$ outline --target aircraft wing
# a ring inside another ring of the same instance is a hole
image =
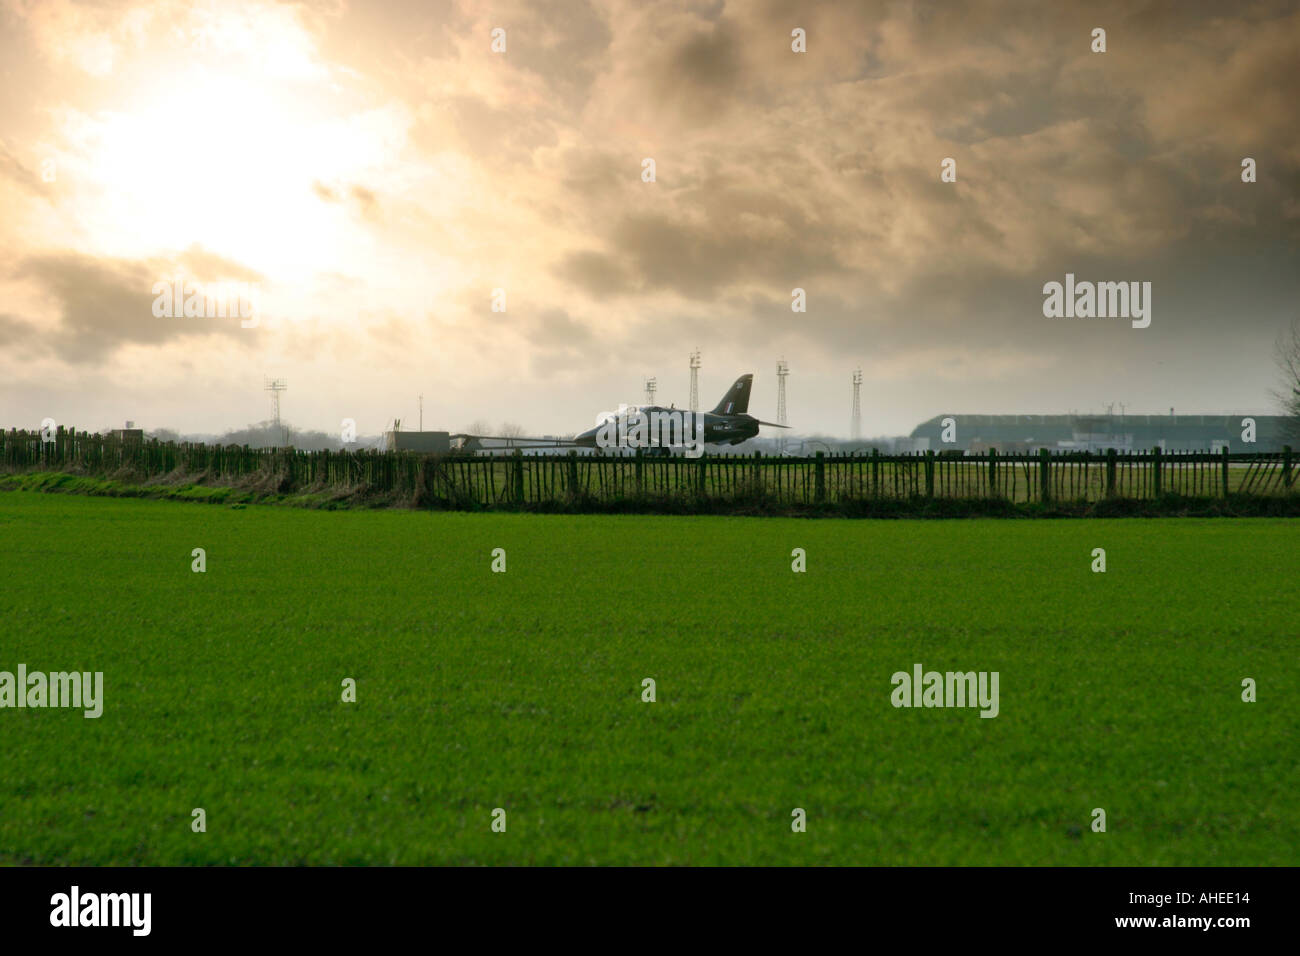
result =
[[[511,447],[554,447],[577,446],[572,440],[548,438],[536,438],[524,436],[498,436],[458,433],[449,435],[449,439],[493,440],[507,443]]]

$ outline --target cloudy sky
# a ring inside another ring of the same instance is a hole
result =
[[[1272,342],[1300,309],[1300,56],[1300,11],[1296,2],[1195,3],[1030,3],[604,2],[516,0],[386,0],[313,3],[0,0],[0,426],[34,427],[46,416],[77,427],[153,426],[214,433],[269,417],[264,378],[285,377],[284,417],[299,427],[336,431],[345,416],[373,434],[397,417],[412,428],[423,392],[425,427],[459,429],[476,420],[517,422],[533,433],[577,430],[620,401],[641,401],[643,378],[657,376],[661,402],[687,403],[689,352],[702,350],[701,401],[710,407],[739,372],[755,371],[753,413],[775,416],[775,361],[788,360],[790,421],[801,430],[848,434],[852,370],[863,368],[864,432],[895,435],[938,413],[1081,413],[1124,402],[1128,412],[1271,412]],[[1152,322],[1043,317],[1043,286],[1071,272],[1081,280],[1152,282]],[[258,289],[256,328],[234,319],[154,316],[155,282],[245,282]],[[1257,183],[1242,183],[1243,158],[1255,159]],[[792,289],[806,290],[807,312],[792,312]],[[943,159],[956,160],[956,182],[941,182]],[[795,28],[806,31],[806,53],[791,50]],[[1106,53],[1092,52],[1097,27],[1106,30]],[[505,52],[492,51],[494,28],[505,29]],[[505,290],[505,312],[492,311],[494,289]],[[643,182],[644,159],[654,159],[655,182]]]

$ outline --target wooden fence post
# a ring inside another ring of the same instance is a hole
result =
[[[1039,454],[1040,460],[1040,493],[1041,501],[1047,504],[1051,499],[1051,477],[1050,473],[1051,461],[1050,450],[1042,447]]]
[[[1290,445],[1284,445],[1282,453],[1282,483],[1285,490],[1290,490],[1293,482],[1292,465],[1292,449]]]
[[[822,503],[825,499],[825,464],[823,451],[817,451],[815,465],[815,502]]]
[[[1222,449],[1221,460],[1222,458],[1222,479],[1223,495],[1226,499],[1229,494],[1229,448],[1225,445]]]
[[[880,498],[880,456],[878,448],[873,447],[872,452],[872,475],[873,497]]]
[[[643,448],[637,447],[635,450],[635,465],[634,463],[636,495],[639,497],[643,494]]]
[[[1152,450],[1153,470],[1153,479],[1152,483],[1153,495],[1156,499],[1162,496],[1162,461],[1161,450],[1159,446],[1155,446]]]
[[[925,452],[924,467],[925,493],[927,498],[934,498],[935,461],[935,455],[932,449]]]
[[[995,448],[990,447],[988,453],[988,479],[989,497],[994,498],[998,496],[997,487],[997,470],[998,454]]]
[[[1106,484],[1106,497],[1111,498],[1115,497],[1116,493],[1117,463],[1117,452],[1115,448],[1109,448],[1107,451],[1105,480]]]

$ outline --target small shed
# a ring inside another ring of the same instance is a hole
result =
[[[434,454],[447,453],[451,451],[450,433],[445,431],[390,431],[384,433],[384,448],[388,451],[409,451]]]

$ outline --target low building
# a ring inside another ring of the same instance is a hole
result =
[[[443,431],[390,431],[384,433],[384,448],[388,451],[408,451],[435,454],[445,454],[451,451],[450,433]]]
[[[133,421],[126,421],[124,428],[110,430],[110,436],[114,439],[119,440],[125,443],[142,443],[144,439],[144,434],[143,429],[134,428],[135,424]]]
[[[1287,443],[1288,418],[1280,415],[990,415],[945,413],[919,424],[911,433],[910,442],[915,450],[961,449],[973,453],[985,453],[991,449],[1003,453],[1035,453],[1039,450],[1103,452],[1111,447],[1119,451],[1145,452],[1157,446],[1166,451],[1217,451],[1226,446],[1234,452],[1279,452]],[[1255,442],[1243,441],[1244,419],[1254,419]],[[946,419],[954,420],[955,442],[943,442]]]

